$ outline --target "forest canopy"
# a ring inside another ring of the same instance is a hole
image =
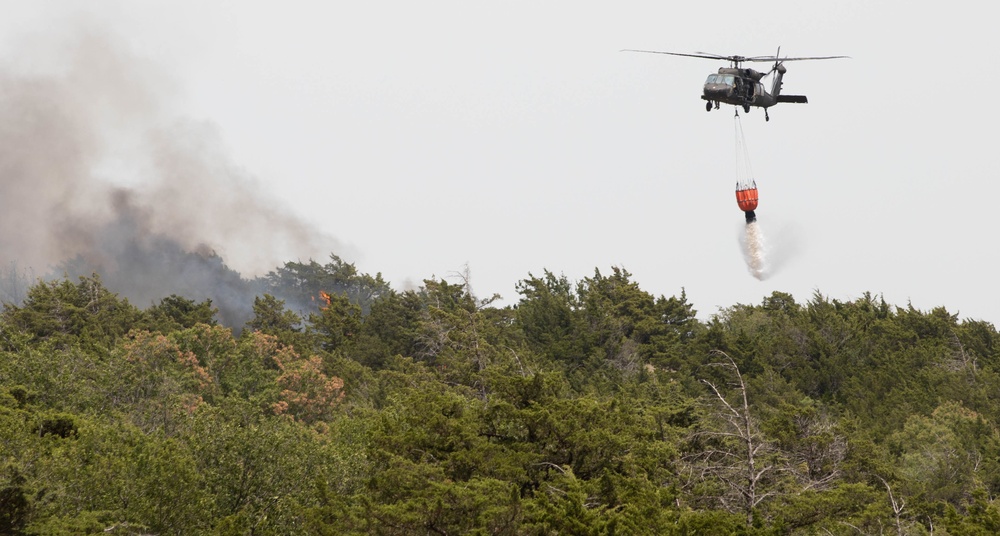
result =
[[[178,292],[143,308],[114,293],[98,274],[33,282],[3,303],[0,324],[0,534],[399,534],[1000,534],[1000,336],[991,323],[959,318],[942,307],[928,311],[888,304],[875,293],[844,302],[816,293],[804,303],[777,291],[758,304],[734,304],[701,321],[682,289],[672,297],[651,295],[624,268],[614,267],[575,282],[549,271],[519,281],[517,302],[503,306],[474,295],[465,278],[427,279],[415,290],[400,291],[333,255],[328,263],[288,263],[247,287],[255,293],[245,314],[220,316],[216,302]]]

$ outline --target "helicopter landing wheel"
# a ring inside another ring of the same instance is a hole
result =
[[[769,121],[769,116],[767,111],[765,108],[765,121]]]
[[[749,113],[750,109],[750,105],[744,103],[743,108],[745,112],[745,113]]]
[[[711,101],[707,101],[706,104],[706,111],[710,112],[712,108],[712,103]]]

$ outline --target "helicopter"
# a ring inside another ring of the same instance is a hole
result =
[[[737,55],[727,56],[703,52],[687,53],[626,49],[622,51],[660,54],[730,61],[730,67],[719,67],[718,72],[709,75],[704,85],[701,98],[706,101],[706,111],[719,108],[721,103],[742,107],[745,113],[749,113],[751,107],[764,108],[765,120],[769,121],[768,108],[779,103],[808,103],[805,95],[781,95],[782,79],[786,71],[784,61],[816,60],[850,58],[846,56],[792,57],[780,57],[780,46],[775,56],[756,56],[748,57]],[[766,74],[740,65],[745,62],[775,62],[772,67]],[[770,93],[764,89],[761,79],[775,72]]]

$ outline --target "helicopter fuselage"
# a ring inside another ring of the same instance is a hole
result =
[[[766,74],[751,69],[739,68],[719,68],[717,73],[709,75],[704,85],[702,99],[711,102],[728,104],[746,107],[750,106],[769,107],[776,103],[774,97],[764,89],[763,85],[760,81]]]
[[[763,73],[749,68],[719,68],[717,73],[709,75],[703,87],[702,99],[706,101],[706,110],[711,110],[713,106],[718,109],[721,103],[742,107],[745,112],[749,112],[750,107],[760,107],[765,109],[765,117],[768,108],[780,102],[807,103],[806,97],[799,95],[781,95],[782,78],[787,70],[780,63],[774,71],[775,75],[770,93],[765,88],[761,81],[768,73]]]

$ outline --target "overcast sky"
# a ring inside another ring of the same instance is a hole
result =
[[[735,303],[756,304],[777,289],[805,302],[817,291],[835,300],[853,300],[869,290],[891,304],[928,310],[941,305],[962,317],[1000,323],[996,205],[1000,200],[996,157],[998,107],[992,94],[1000,87],[993,9],[983,2],[846,1],[842,2],[558,2],[126,1],[3,2],[0,51],[6,64],[32,70],[37,50],[83,29],[107,35],[157,77],[164,114],[211,124],[228,158],[274,203],[331,238],[327,250],[296,253],[303,259],[338,253],[365,272],[381,272],[397,289],[469,269],[479,297],[497,293],[513,304],[517,281],[547,269],[575,280],[622,266],[649,293],[672,296],[684,289],[702,319]],[[733,107],[707,113],[699,96],[706,76],[725,64],[709,60],[620,52],[627,48],[748,55],[772,55],[780,45],[783,56],[848,55],[852,59],[787,63],[784,92],[808,95],[809,103],[772,107],[768,123],[758,108],[741,117],[752,166],[761,193],[757,218],[767,242],[769,277],[753,279],[739,250],[744,218],[736,205]],[[220,252],[246,245],[214,244]],[[123,172],[114,180],[142,181]]]

